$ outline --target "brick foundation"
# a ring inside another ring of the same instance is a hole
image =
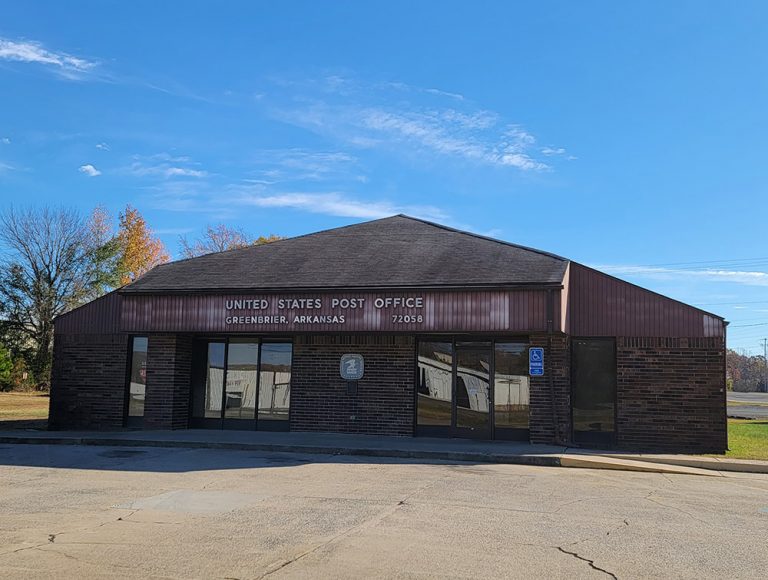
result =
[[[83,334],[73,335],[58,334],[54,340],[54,357],[49,414],[49,429],[113,430],[123,427],[125,406],[128,336],[116,334],[96,335]]]
[[[299,336],[294,342],[291,393],[291,431],[320,431],[392,435],[412,435],[414,422],[415,338],[408,336]],[[346,353],[360,353],[365,359],[365,375],[358,383],[357,395],[347,395],[347,383],[339,375],[340,357]]]
[[[617,420],[618,446],[623,449],[633,449],[706,453],[719,453],[727,448],[724,362],[725,348],[721,337],[710,338],[617,338],[618,408]]]

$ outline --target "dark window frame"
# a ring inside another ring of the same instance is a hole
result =
[[[149,348],[149,342],[150,336],[147,334],[129,334],[127,344],[126,367],[124,387],[123,426],[129,429],[141,429],[143,426],[144,418],[146,414],[146,400],[147,386],[145,377],[145,402],[144,413],[141,417],[129,415],[130,409],[130,392],[133,366],[134,344],[136,338],[145,338],[147,341],[147,351],[146,355],[148,360]],[[147,359],[147,369],[149,367]]]
[[[490,343],[491,357],[489,373],[490,379],[489,402],[489,426],[486,438],[492,439],[530,441],[530,398],[529,402],[529,424],[527,429],[520,429],[501,427],[497,427],[495,423],[495,373],[496,343],[526,343],[526,350],[531,349],[531,334],[427,334],[415,336],[414,347],[414,381],[413,436],[428,437],[473,437],[464,429],[456,428],[456,406],[455,401],[456,379],[456,366],[457,362],[456,351],[457,343]],[[419,347],[420,342],[450,342],[452,346],[452,353],[451,424],[447,426],[420,426],[418,422]],[[484,438],[480,433],[477,438]]]
[[[292,406],[289,400],[288,415],[286,419],[259,419],[259,408],[258,404],[261,386],[262,345],[267,344],[291,344],[291,377],[289,383],[289,392],[292,392],[294,377],[293,367],[295,342],[292,336],[280,337],[248,334],[238,335],[231,335],[212,334],[193,337],[195,343],[204,345],[207,358],[207,345],[213,342],[219,342],[225,345],[221,411],[221,416],[217,418],[194,417],[194,410],[195,382],[201,378],[194,376],[195,370],[199,372],[201,367],[193,368],[190,384],[189,424],[194,428],[227,429],[237,430],[289,431],[292,418]],[[231,340],[241,340],[252,341],[258,345],[257,366],[256,400],[254,418],[242,419],[229,418],[225,417],[226,407],[226,383],[229,366],[229,345]],[[205,392],[207,379],[203,378],[202,388]]]

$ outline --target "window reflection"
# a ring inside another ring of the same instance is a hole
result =
[[[490,361],[491,353],[489,346],[473,347],[457,346],[456,403],[456,426],[470,429],[489,428]]]
[[[419,425],[430,425],[451,426],[452,378],[453,349],[451,342],[420,342],[418,358],[418,401],[417,420]]]
[[[144,412],[146,389],[146,374],[148,337],[134,337],[132,340],[129,393],[128,417],[144,417]]]
[[[208,344],[208,350],[206,374],[205,407],[205,417],[217,419],[221,418],[222,395],[224,376],[225,343],[221,342],[212,342]]]
[[[497,343],[495,347],[494,409],[496,428],[506,428],[529,429],[530,393],[528,371],[528,344],[521,342]]]
[[[227,358],[225,409],[225,418],[242,419],[253,419],[255,415],[258,372],[258,342],[239,339],[232,339],[229,344]]]
[[[292,343],[262,343],[260,372],[258,414],[259,419],[280,420],[288,420],[289,416],[291,371]]]

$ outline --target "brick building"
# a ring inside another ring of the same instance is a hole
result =
[[[50,423],[53,429],[220,429],[320,431],[390,435],[513,439],[626,449],[720,452],[727,447],[725,399],[725,324],[722,318],[552,254],[470,234],[403,215],[159,266],[134,283],[64,315],[56,320]]]

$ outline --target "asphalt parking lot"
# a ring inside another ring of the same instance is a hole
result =
[[[727,478],[502,465],[469,464],[209,450],[28,445],[0,445],[0,578],[435,578],[596,578],[600,577],[763,578],[768,567],[768,476],[745,474]]]

